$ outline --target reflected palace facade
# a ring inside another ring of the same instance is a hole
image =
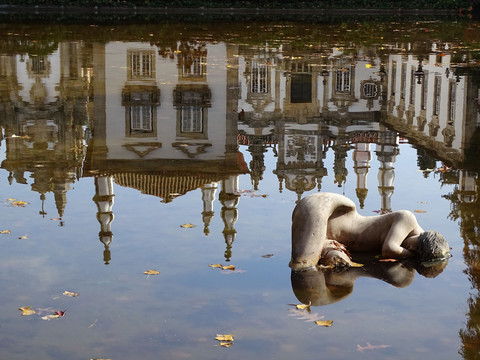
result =
[[[356,192],[361,208],[368,194],[367,178],[373,157],[379,162],[377,185],[381,198],[380,211],[389,213],[395,185],[395,165],[400,140],[407,139],[418,148],[419,168],[427,174],[435,169],[435,158],[456,169],[440,180],[455,182],[460,203],[477,202],[477,172],[467,167],[468,150],[474,141],[480,123],[478,70],[464,70],[465,59],[453,59],[448,44],[433,43],[426,51],[407,44],[355,49],[314,47],[300,53],[289,45],[253,46],[192,40],[175,42],[169,48],[143,42],[61,43],[50,55],[38,56],[1,54],[0,59],[0,123],[6,146],[6,157],[1,166],[8,171],[10,182],[26,183],[25,172],[33,179],[32,187],[44,202],[52,192],[59,217],[63,216],[67,202],[67,192],[75,181],[82,177],[94,177],[99,237],[105,247],[105,263],[110,260],[109,245],[112,240],[114,184],[135,189],[160,198],[167,203],[192,190],[202,189],[204,233],[208,234],[217,195],[222,207],[227,261],[234,238],[239,197],[238,176],[249,172],[253,187],[257,190],[263,178],[265,153],[270,147],[277,157],[275,172],[280,189],[295,192],[299,200],[306,191],[321,190],[323,178],[332,170],[336,185],[343,187],[350,170],[356,175]],[[323,163],[328,151],[333,152],[333,168],[328,170]],[[251,162],[247,165],[238,147],[243,146],[251,155]],[[351,170],[346,166],[349,153],[354,164]]]

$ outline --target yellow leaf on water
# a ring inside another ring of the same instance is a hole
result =
[[[28,237],[29,236],[26,235],[18,237],[18,239],[27,239]]]
[[[159,271],[155,270],[148,270],[144,271],[144,274],[149,275],[158,275],[159,273]]]
[[[64,295],[72,297],[75,297],[79,295],[79,293],[67,291],[64,291],[63,294]]]
[[[300,310],[306,310],[310,312],[310,310],[311,302],[308,303],[310,304],[300,304],[296,305],[296,308]]]
[[[217,334],[215,338],[216,340],[221,341],[234,341],[233,334]]]
[[[14,198],[8,198],[7,201],[11,202],[17,200]]]
[[[2,230],[1,229],[0,234],[9,234],[12,232],[9,230]]]
[[[47,315],[40,318],[43,320],[47,320],[56,319],[60,317],[61,316],[57,314],[53,314],[51,315]]]
[[[28,204],[30,203],[23,201],[13,201],[12,203],[11,201],[11,205],[18,207],[23,207]]]
[[[220,264],[209,264],[209,267],[216,268],[222,268],[222,265]]]
[[[220,343],[219,345],[223,347],[229,347],[233,345],[233,342],[220,342]]]
[[[428,211],[422,210],[417,209],[415,210],[414,211],[414,212],[419,213],[425,213]]]
[[[332,326],[333,322],[333,320],[319,320],[314,322],[319,326],[323,326],[328,327]]]
[[[192,228],[196,226],[197,225],[195,225],[188,223],[186,224],[180,225],[180,227],[185,228]]]
[[[233,270],[231,271],[235,270],[235,266],[233,265],[226,265],[228,266],[223,266],[221,267],[223,271],[224,270]]]
[[[23,311],[22,312],[22,316],[26,316],[30,315],[35,314],[35,311],[30,308],[30,306],[26,306],[28,307],[22,307],[17,310]]]

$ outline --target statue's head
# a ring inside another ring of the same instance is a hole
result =
[[[445,259],[450,257],[450,249],[449,245],[444,237],[439,233],[435,231],[424,231],[419,235],[418,240],[417,250],[419,255],[420,262],[429,262],[429,261]]]

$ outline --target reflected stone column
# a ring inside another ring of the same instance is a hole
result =
[[[104,261],[107,266],[111,259],[111,255],[109,247],[113,239],[113,235],[111,229],[111,225],[114,219],[113,208],[114,201],[113,182],[113,176],[100,176],[95,178],[95,195],[92,200],[94,201],[97,206],[97,219],[100,224],[99,240],[103,243],[105,248],[104,253]]]

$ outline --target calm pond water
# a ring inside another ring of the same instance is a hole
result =
[[[340,19],[317,17],[293,20],[263,17],[187,19],[183,16],[85,18],[44,16],[23,22],[20,17],[3,15],[0,30],[0,122],[1,130],[0,213],[0,359],[293,359],[478,359],[480,347],[480,262],[479,151],[480,121],[479,22],[462,19]],[[298,199],[319,191],[344,194],[354,201],[363,216],[405,209],[415,212],[421,227],[439,231],[448,239],[453,255],[443,271],[435,276],[409,263],[387,263],[365,258],[364,267],[336,273],[330,271],[294,276],[289,269],[291,213]],[[216,334],[233,334],[234,342],[222,347]],[[334,320],[330,328],[317,325],[316,320]],[[312,303],[310,311],[295,308],[295,304]],[[208,265],[234,265],[234,270]],[[160,274],[146,275],[146,270],[157,270]]]

